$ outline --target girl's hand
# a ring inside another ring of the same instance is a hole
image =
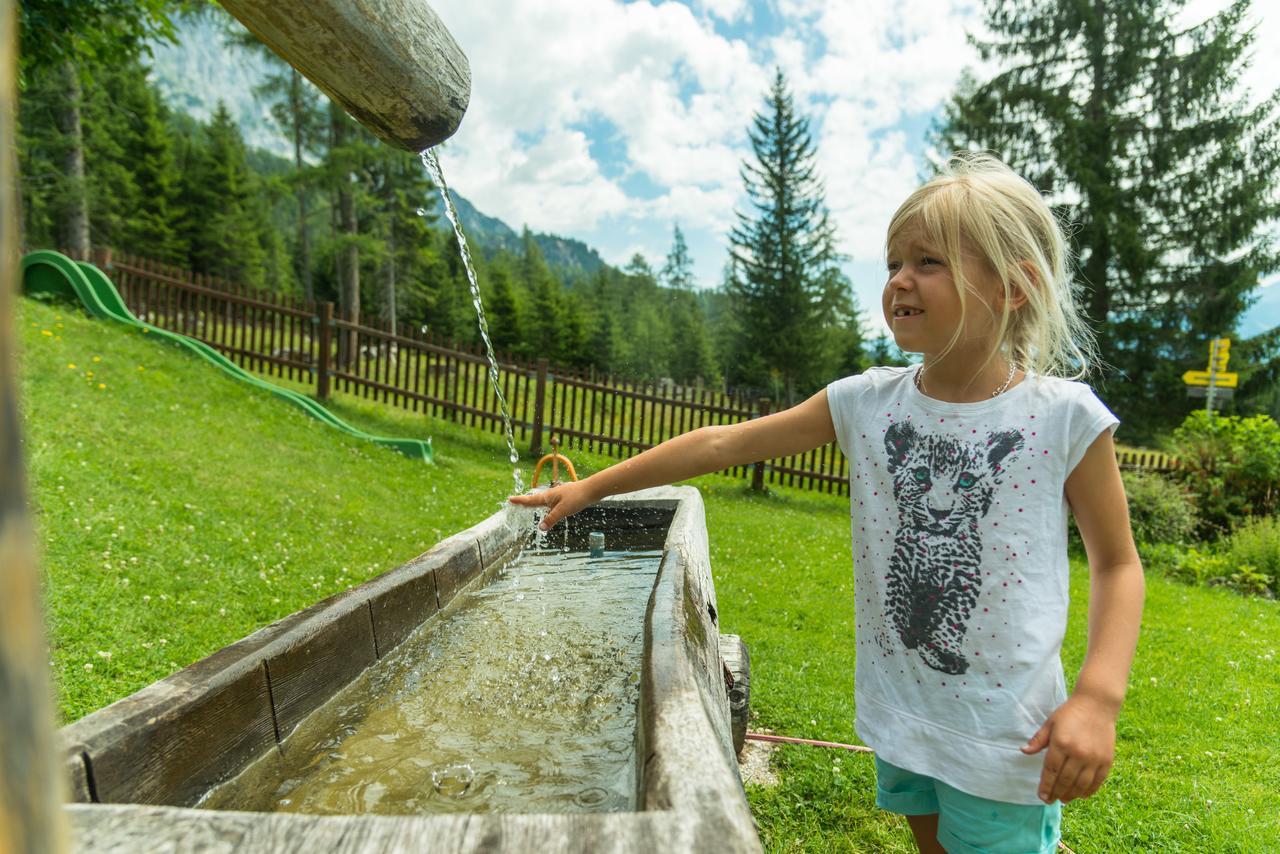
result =
[[[1060,799],[1064,804],[1078,798],[1091,796],[1101,787],[1113,763],[1115,740],[1115,712],[1090,697],[1074,695],[1055,711],[1021,750],[1028,755],[1037,753],[1048,747],[1038,793],[1039,798],[1047,804]]]
[[[516,505],[532,507],[543,506],[549,510],[539,524],[539,529],[543,531],[548,530],[564,517],[574,514],[597,500],[591,489],[586,486],[587,480],[559,484],[543,491],[524,495],[510,496],[509,502]]]

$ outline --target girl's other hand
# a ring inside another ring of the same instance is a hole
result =
[[[1030,756],[1047,748],[1038,795],[1046,804],[1059,800],[1065,803],[1094,794],[1106,779],[1113,763],[1116,734],[1116,713],[1104,705],[1077,693],[1059,707],[1021,750]]]
[[[575,513],[595,502],[596,498],[584,480],[560,484],[541,491],[523,495],[510,496],[509,503],[529,507],[545,507],[549,510],[539,524],[539,530],[547,531],[562,519]]]

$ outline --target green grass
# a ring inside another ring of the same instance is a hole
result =
[[[287,613],[397,564],[495,510],[512,483],[500,437],[349,397],[334,401],[337,414],[364,429],[388,435],[434,436],[438,465],[428,467],[333,432],[279,402],[236,385],[183,354],[108,324],[85,320],[70,309],[23,301],[19,306],[27,454],[44,564],[54,668],[66,721],[141,687]],[[1151,577],[1142,639],[1119,732],[1117,764],[1108,783],[1096,797],[1065,807],[1064,839],[1075,851],[1272,851],[1280,849],[1280,759],[1275,725],[1280,702],[1280,603]],[[853,729],[853,606],[847,499],[792,489],[752,496],[741,481],[712,475],[693,481],[704,493],[722,630],[741,634],[751,648],[754,727],[836,741],[857,741]],[[912,851],[905,822],[875,809],[871,757],[808,747],[783,747],[775,754],[781,785],[748,791],[769,851]],[[1069,676],[1078,670],[1084,649],[1087,570],[1075,561],[1072,578],[1073,603],[1064,656]],[[572,453],[583,474],[609,463],[604,457]]]

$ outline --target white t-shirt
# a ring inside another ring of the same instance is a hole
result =
[[[857,635],[856,684],[857,732],[884,760],[982,798],[1035,805],[1045,752],[1028,757],[1019,750],[1067,697],[1060,653],[1067,618],[1068,586],[1066,478],[1104,428],[1114,431],[1119,421],[1084,383],[1032,374],[992,400],[954,404],[927,397],[914,386],[915,367],[877,367],[828,385],[828,400],[839,444],[849,460]]]

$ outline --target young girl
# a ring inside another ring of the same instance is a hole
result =
[[[1111,768],[1118,716],[1137,639],[1145,588],[1111,436],[1119,421],[1079,379],[1095,357],[1088,332],[1073,304],[1068,254],[1061,228],[1037,190],[989,155],[956,155],[945,172],[909,196],[889,223],[883,310],[899,348],[924,354],[920,367],[879,367],[836,381],[799,406],[755,421],[694,430],[593,476],[511,501],[548,507],[544,528],[608,495],[664,484],[742,464],[798,454],[837,440],[849,461],[857,625],[856,730],[876,754],[878,805],[906,816],[921,852],[1053,852],[1058,841],[1061,803],[1096,793]],[[1088,650],[1073,693],[1068,697],[1059,655],[1068,606],[1067,518],[1070,507],[1087,549],[1091,575]]]

